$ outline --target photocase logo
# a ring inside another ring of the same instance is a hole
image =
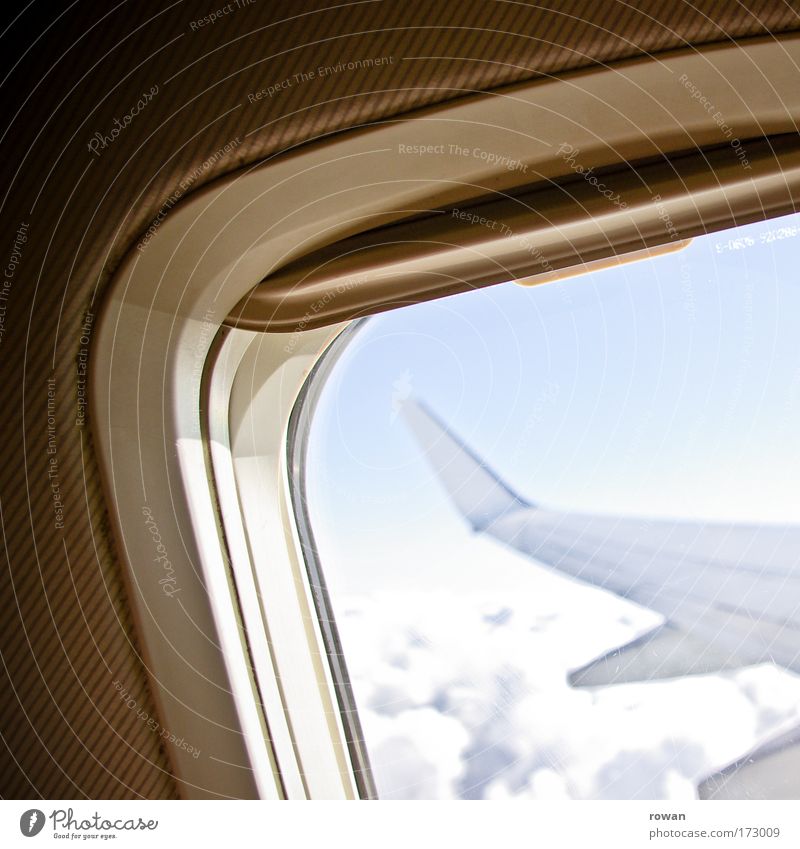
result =
[[[20,829],[22,834],[28,837],[36,836],[43,829],[45,822],[45,815],[40,809],[29,809],[22,814],[20,818]]]

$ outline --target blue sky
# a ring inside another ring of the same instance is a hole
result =
[[[800,453],[796,450],[800,405],[800,216],[791,216],[699,238],[677,253],[536,287],[506,284],[370,318],[341,358],[324,389],[310,438],[308,491],[314,525],[324,565],[344,589],[391,586],[400,567],[405,575],[428,573],[428,563],[468,544],[465,532],[396,410],[409,393],[425,400],[451,428],[527,499],[544,505],[591,512],[781,522],[800,522]],[[731,239],[751,240],[743,249],[732,249]]]
[[[592,693],[567,686],[566,673],[658,626],[659,614],[545,568],[492,540],[472,533],[455,512],[397,411],[410,394],[425,400],[449,426],[527,499],[545,506],[617,514],[800,523],[798,428],[800,417],[800,215],[694,240],[683,252],[528,289],[512,283],[370,318],[344,352],[323,390],[309,442],[308,489],[311,517],[379,791],[388,797],[694,798],[697,782],[798,719],[799,677],[766,663],[731,673],[606,687]]]

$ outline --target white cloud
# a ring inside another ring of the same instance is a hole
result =
[[[786,724],[800,720],[800,678],[767,664],[730,674],[628,684],[592,690],[571,689],[566,680],[567,672],[653,626],[654,616],[613,596],[560,579],[541,582],[539,593],[499,591],[465,594],[415,590],[348,599],[337,617],[380,795],[392,798],[690,798],[699,780],[735,759]]]

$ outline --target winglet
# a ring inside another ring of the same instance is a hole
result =
[[[503,515],[533,506],[515,492],[479,457],[446,427],[430,409],[417,399],[408,399],[402,404],[401,413],[455,506],[476,531],[482,531]]]

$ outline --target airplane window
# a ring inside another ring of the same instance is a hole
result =
[[[325,580],[379,797],[390,798],[599,798],[680,799],[720,795],[797,797],[800,714],[800,356],[800,216],[788,216],[697,238],[679,251],[530,289],[511,283],[379,315],[361,322],[316,389],[312,421],[304,448],[304,503]]]

